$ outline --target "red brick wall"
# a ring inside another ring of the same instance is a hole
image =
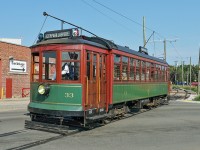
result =
[[[1,74],[2,78],[2,86],[4,89],[4,96],[5,98],[6,88],[6,78],[12,78],[12,97],[21,97],[22,93],[22,88],[30,88],[30,69],[31,57],[31,53],[30,48],[23,46],[12,44],[7,43],[3,42],[0,42],[0,57],[2,64],[2,70]],[[26,61],[27,67],[27,72],[25,73],[16,73],[10,72],[9,63],[10,62],[9,57],[12,56],[14,60],[25,61]],[[1,88],[1,84],[0,86]]]

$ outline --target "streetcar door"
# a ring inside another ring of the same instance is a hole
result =
[[[97,113],[98,112],[105,112],[106,110],[106,100],[107,90],[106,71],[106,54],[101,54],[89,51],[87,52],[86,71],[87,76],[86,83],[86,109],[98,109]]]

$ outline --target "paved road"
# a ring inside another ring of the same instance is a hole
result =
[[[55,149],[61,149],[63,150],[67,148],[75,150],[127,150],[192,150],[199,150],[200,132],[200,104],[195,104],[176,102],[172,101],[169,106],[165,106],[143,113],[130,118],[113,123],[97,129],[85,132],[69,137],[68,137],[42,145],[37,146],[39,147],[32,148],[33,150],[44,149],[52,150]]]
[[[24,129],[24,120],[28,117],[23,114],[27,113],[26,110],[14,110],[16,111],[12,111],[0,112],[0,134],[13,131],[18,130]]]
[[[179,102],[172,101],[169,106],[163,106],[159,108],[134,116],[130,118],[118,121],[96,129],[80,133],[49,142],[45,144],[30,148],[32,150],[56,150],[54,149],[61,150],[67,149],[78,150],[114,150],[157,150],[190,150],[199,150],[200,128],[200,104],[195,104]],[[15,135],[3,137],[0,137],[0,149],[6,149],[21,145],[22,144],[29,143],[41,139],[52,137],[57,135],[38,131],[29,131]],[[14,118],[19,118],[12,121],[12,113],[7,115],[11,117],[8,119],[1,119],[7,114],[0,115],[0,123],[1,127],[0,130],[0,134],[2,131],[2,122],[3,124],[3,128],[11,131],[15,130],[24,129],[21,122],[26,118],[20,117],[22,112],[18,112]],[[9,121],[6,124],[5,121]]]

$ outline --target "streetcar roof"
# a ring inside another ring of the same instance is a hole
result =
[[[118,45],[113,42],[102,38],[96,37],[91,37],[81,36],[77,36],[79,37],[68,38],[52,39],[48,40],[44,40],[35,44],[36,45],[30,46],[32,47],[41,46],[39,45],[56,44],[84,44],[93,46],[109,50],[114,49],[131,54],[148,59],[156,61],[162,63],[166,64],[168,63],[163,60],[143,53],[133,50],[127,47]]]

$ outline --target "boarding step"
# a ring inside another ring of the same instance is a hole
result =
[[[69,126],[59,125],[46,123],[33,121],[25,120],[25,128],[29,129],[38,130],[42,131],[55,133],[62,134],[69,134],[70,130],[69,131]]]
[[[91,121],[104,119],[108,117],[108,115],[106,114],[102,114],[104,115],[98,115],[90,117],[86,117],[86,120],[90,120]]]

